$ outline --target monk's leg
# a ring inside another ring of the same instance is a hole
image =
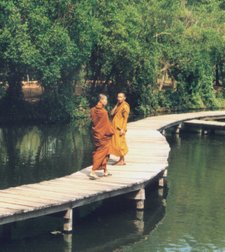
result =
[[[89,175],[90,179],[94,180],[98,178],[98,176],[96,174],[96,170],[98,170],[100,168],[101,164],[101,159],[99,154],[101,153],[101,150],[97,144],[95,146],[95,151],[93,152],[92,159],[92,169]]]
[[[105,158],[104,163],[103,161],[104,171],[104,176],[107,177],[105,176],[110,176],[112,175],[107,168],[107,164],[110,157],[109,152],[110,154],[111,146],[111,139],[109,139],[106,141],[106,145],[105,145],[107,149],[108,153],[108,154]]]
[[[107,155],[105,159],[103,162],[102,167],[104,172],[104,176],[111,176],[112,175],[107,168],[107,163],[109,158],[108,157]]]
[[[95,172],[98,170],[102,170],[103,168],[104,172],[106,170],[106,166],[108,159],[107,157],[109,152],[109,148],[107,144],[105,144],[97,147],[95,151],[93,153],[93,163],[92,170],[90,174],[90,178],[95,179],[97,178],[97,176]]]
[[[117,165],[126,165],[125,160],[125,155],[127,154],[128,150],[127,144],[126,141],[125,135],[124,135],[122,136],[121,137],[121,146],[120,151],[121,153],[120,158]]]
[[[107,156],[106,156],[102,163],[102,168],[104,172],[107,170],[107,163],[108,159]]]
[[[117,146],[118,144],[117,150],[118,152],[117,153],[119,157],[120,157],[118,161],[117,161],[112,165],[126,165],[125,160],[125,155],[127,154],[128,150],[127,143],[126,145],[126,140],[124,135],[117,137]]]

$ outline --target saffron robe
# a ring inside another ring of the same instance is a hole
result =
[[[93,153],[93,165],[92,170],[97,170],[101,169],[106,170],[106,166],[109,153],[110,153],[111,139],[111,138],[114,133],[114,131],[112,127],[108,116],[108,112],[105,109],[103,105],[99,102],[96,106],[91,109],[91,113],[90,114],[92,122],[92,131],[95,148],[95,150]]]
[[[120,104],[117,107],[113,112],[112,117],[112,125],[114,129],[114,134],[112,138],[110,154],[121,157],[126,155],[128,151],[128,147],[126,141],[125,135],[120,135],[120,132],[122,128],[126,133],[127,129],[127,123],[130,111],[130,107],[128,103],[125,101]]]

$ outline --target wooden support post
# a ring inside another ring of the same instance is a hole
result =
[[[164,178],[160,178],[159,181],[159,187],[164,187],[165,183],[164,182]]]
[[[202,135],[208,135],[208,130],[206,129],[202,129]]]
[[[168,169],[165,169],[163,175],[163,176],[159,181],[158,195],[162,198],[162,204],[165,208],[166,206],[166,198],[163,197],[165,197],[164,195],[166,180],[168,172]]]
[[[164,187],[166,183],[167,171],[167,169],[165,169],[163,175],[159,180],[159,187]]]
[[[136,220],[143,221],[144,219],[144,212],[142,211],[136,211]]]
[[[165,168],[163,176],[165,178],[167,178],[168,172],[167,168],[166,170]]]
[[[64,216],[64,221],[63,232],[66,233],[71,233],[73,229],[73,209],[71,208],[67,210]]]
[[[158,195],[161,197],[163,197],[164,193],[164,190],[161,186],[158,190]]]
[[[72,252],[73,248],[72,247],[72,238],[73,238],[72,234],[64,234],[63,238],[64,238],[65,245],[64,248],[64,252]]]
[[[158,194],[159,196],[162,200],[162,204],[165,208],[167,204],[166,199],[165,197],[164,199],[164,192],[165,188],[161,187],[158,189]]]
[[[143,234],[144,230],[144,223],[145,225],[144,220],[144,211],[137,211],[136,214],[136,221],[135,219],[134,224],[138,232],[138,233]]]
[[[180,131],[182,127],[182,124],[179,124],[176,129],[176,134],[180,134]]]
[[[135,192],[128,195],[128,198],[135,200],[136,204],[136,209],[139,210],[144,210],[145,193],[145,189],[143,188],[144,189],[140,189],[140,190]]]
[[[144,200],[136,200],[136,209],[139,210],[144,210]]]

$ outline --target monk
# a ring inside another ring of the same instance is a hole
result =
[[[100,93],[99,97],[99,101],[96,106],[91,109],[92,130],[95,148],[95,150],[93,153],[93,163],[92,170],[90,173],[89,177],[94,180],[98,178],[96,174],[97,169],[98,170],[103,170],[104,172],[104,176],[108,176],[112,175],[107,169],[107,163],[110,150],[112,134],[113,136],[114,132],[114,131],[111,125],[108,115],[108,113],[105,108],[108,102],[106,96]]]
[[[114,129],[115,134],[113,135],[111,145],[111,149],[110,153],[114,155],[119,157],[119,160],[113,165],[126,165],[125,160],[125,155],[127,154],[128,150],[127,144],[126,141],[125,136],[127,129],[127,123],[130,111],[130,107],[128,103],[126,101],[126,97],[124,93],[118,93],[117,98],[117,103],[116,105],[111,112],[112,120],[112,125]]]

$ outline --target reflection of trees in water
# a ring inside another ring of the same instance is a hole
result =
[[[50,250],[69,252],[75,251],[86,252],[124,251],[123,248],[129,247],[136,243],[144,241],[146,238],[158,224],[164,218],[166,210],[165,203],[165,199],[166,195],[159,195],[156,189],[151,187],[147,192],[146,206],[144,211],[136,211],[133,202],[125,199],[121,196],[104,201],[95,208],[93,204],[85,207],[85,208],[92,209],[92,212],[89,211],[89,215],[79,219],[76,217],[76,222],[73,234],[72,235],[60,234],[54,237],[47,235],[46,228],[49,232],[49,226],[55,230],[61,227],[61,221],[59,224],[59,216],[44,217],[41,219],[26,220],[25,222],[18,222],[13,225],[9,223],[9,228],[11,232],[11,240],[14,236],[14,239],[7,243],[2,243],[1,248],[11,252],[15,247],[17,252],[23,252],[25,247],[27,251],[52,251]],[[45,235],[39,237],[36,239],[20,239],[25,237],[37,235],[38,232]],[[38,229],[32,230],[33,225],[40,227]],[[76,216],[79,216],[80,207],[76,212]],[[28,235],[27,230],[31,230]],[[46,227],[46,220],[48,224]]]
[[[170,156],[169,174],[168,178],[170,191],[168,199],[167,216],[164,221],[162,226],[155,232],[150,241],[143,244],[143,250],[151,246],[155,249],[152,251],[156,251],[162,247],[172,251],[178,250],[189,251],[193,249],[195,251],[224,251],[225,243],[224,238],[225,226],[223,221],[225,217],[224,211],[225,203],[224,176],[225,178],[224,162],[225,142],[221,136],[201,136],[190,134],[186,134],[181,137],[175,136],[169,137],[169,141],[172,146]]]
[[[45,179],[49,179],[65,175],[76,171],[82,168],[84,164],[89,164],[91,158],[90,154],[92,146],[88,127],[80,127],[77,125],[69,124],[67,125],[40,126],[20,127],[7,127],[0,129],[0,166],[1,188],[40,181]]]
[[[104,204],[92,214],[84,219],[79,226],[79,228],[72,238],[72,251],[93,252],[116,251],[123,251],[123,247],[143,240],[158,224],[164,218],[166,209],[165,206],[165,201],[166,193],[160,196],[155,188],[151,186],[147,191],[147,198],[145,204],[145,211],[139,211],[135,210],[134,201],[125,199],[121,196],[117,198],[106,200]]]

